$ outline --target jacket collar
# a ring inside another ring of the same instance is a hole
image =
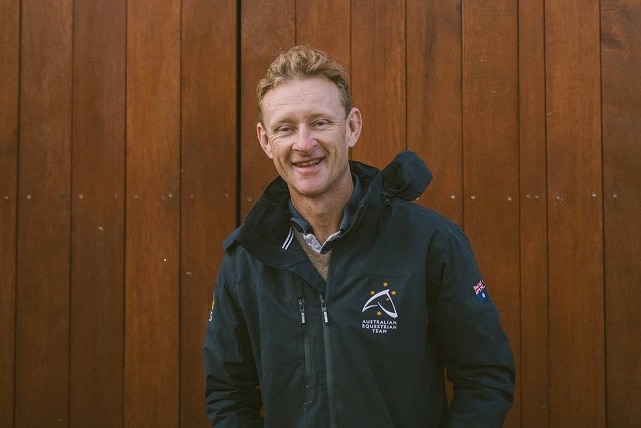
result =
[[[282,268],[287,268],[306,259],[304,252],[296,246],[286,248],[283,243],[291,232],[288,188],[284,180],[277,176],[267,187],[241,226],[228,237],[224,244],[225,250],[236,242],[246,248],[253,256],[270,265]],[[364,195],[351,219],[351,228],[359,221],[366,206],[382,206],[394,198],[413,200],[420,196],[430,183],[432,175],[425,163],[412,152],[405,151],[398,154],[391,163],[382,170],[356,161],[350,161],[350,169],[358,179]]]

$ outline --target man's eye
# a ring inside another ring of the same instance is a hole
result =
[[[330,123],[328,121],[324,120],[319,120],[313,123],[315,127],[319,127],[321,128],[326,126]]]

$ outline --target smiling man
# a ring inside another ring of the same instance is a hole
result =
[[[428,185],[432,175],[423,162],[410,152],[400,153],[383,171],[349,159],[349,149],[359,141],[362,124],[361,112],[352,105],[347,78],[341,66],[324,52],[299,45],[277,57],[257,87],[259,118],[257,126],[258,142],[280,175],[266,189],[241,226],[224,243],[225,253],[216,281],[204,348],[207,413],[213,427],[500,427],[511,405],[514,386],[514,366],[508,342],[464,232],[441,215],[412,203]],[[452,401],[446,399],[444,369],[453,385]]]
[[[348,162],[349,149],[357,143],[361,129],[361,115],[358,109],[345,106],[337,85],[324,77],[314,77],[301,80],[292,80],[284,82],[265,93],[260,101],[261,119],[257,126],[258,139],[267,156],[272,159],[278,173],[288,185],[291,201],[296,210],[311,224],[316,238],[322,242],[338,229],[345,205],[353,192],[353,183]]]

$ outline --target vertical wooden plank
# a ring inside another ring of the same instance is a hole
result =
[[[603,111],[603,152],[605,216],[605,266],[607,397],[607,427],[641,426],[641,408],[638,404],[641,398],[641,342],[638,337],[638,329],[641,324],[641,293],[641,226],[638,219],[641,208],[641,123],[641,51],[641,10],[635,0],[609,0],[601,2],[601,27]]]
[[[237,1],[227,0],[184,0],[182,7],[182,146],[181,155],[182,181],[181,204],[182,208],[181,259],[181,398],[181,427],[207,427],[205,408],[202,351],[204,332],[212,296],[212,286],[222,254],[222,241],[236,227],[237,211],[237,128],[239,121],[237,115]]]
[[[295,42],[295,0],[276,0],[268,2],[257,0],[243,0],[241,4],[241,59],[240,63],[241,81],[240,97],[241,107],[241,155],[240,215],[244,218],[263,191],[265,187],[276,175],[274,166],[261,149],[256,136],[257,111],[256,92],[256,85],[264,75],[265,71],[278,52],[289,49]]]
[[[121,427],[123,418],[124,284],[124,202],[125,164],[125,81],[126,41],[126,0],[76,0],[74,6],[74,71],[72,173],[72,235],[70,381],[70,427]]]
[[[461,28],[461,2],[448,0],[407,0],[407,121],[408,149],[416,152],[428,165],[433,172],[434,178],[427,191],[417,202],[435,209],[461,226],[463,218],[463,163],[462,140],[462,86],[461,53],[462,49]]]
[[[0,372],[0,426],[13,426],[14,418],[15,316],[16,268],[17,184],[18,150],[18,121],[19,99],[20,1],[3,1],[0,5],[0,74],[0,128],[0,325],[4,326],[0,330]]]
[[[489,288],[489,292],[499,309],[503,326],[508,336],[515,358],[516,367],[519,367],[520,331],[519,285],[520,281],[519,173],[518,78],[518,13],[516,1],[503,0],[492,2],[464,2],[462,10],[463,54],[463,148],[465,198],[464,203],[464,227],[475,250],[475,254]],[[517,389],[513,407],[505,426],[520,425],[520,395]]]
[[[54,2],[39,0],[26,0],[22,2],[21,43],[19,181],[17,276],[16,299],[16,388],[15,426],[38,426],[66,426],[68,422],[69,275],[70,219],[70,152],[71,130],[72,0]]]
[[[127,4],[127,82],[126,231],[125,307],[124,402],[124,422],[126,427],[155,426],[170,426],[179,423],[179,352],[180,170],[180,2],[176,0],[165,0],[153,3],[140,0],[130,0]]]
[[[350,0],[328,0],[321,2],[312,2],[304,0],[299,0],[296,4],[296,24],[295,28],[296,44],[308,44],[314,47],[325,51],[337,59],[345,69],[349,72],[350,58]]]
[[[352,151],[355,159],[381,168],[388,164],[398,152],[406,149],[406,77],[405,0],[352,0],[352,33],[359,36],[352,39],[351,75],[354,104],[360,108],[363,116],[363,129],[359,143]]]
[[[521,0],[519,4],[519,113],[520,135],[520,206],[521,222],[520,226],[521,248],[521,366],[519,382],[521,386],[522,402],[522,415],[521,426],[535,428],[548,427],[548,297],[547,274],[546,140],[545,127],[545,65],[544,0]]]
[[[548,243],[549,276],[550,426],[605,426],[605,400],[603,242],[601,139],[600,53],[599,2],[568,0],[563,2],[549,1],[545,3],[547,129],[549,238]]]

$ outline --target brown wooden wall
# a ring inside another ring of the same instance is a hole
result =
[[[255,139],[255,85],[275,52],[304,42],[330,51],[346,65],[351,75],[354,99],[364,115],[364,131],[352,157],[382,167],[403,148],[417,151],[432,168],[436,179],[419,202],[437,209],[464,227],[470,238],[512,344],[518,369],[516,402],[506,424],[511,427],[632,427],[641,425],[641,230],[641,4],[635,0],[468,0],[240,0],[0,0],[0,427],[205,427],[201,345],[223,238],[239,223],[275,173]]]

